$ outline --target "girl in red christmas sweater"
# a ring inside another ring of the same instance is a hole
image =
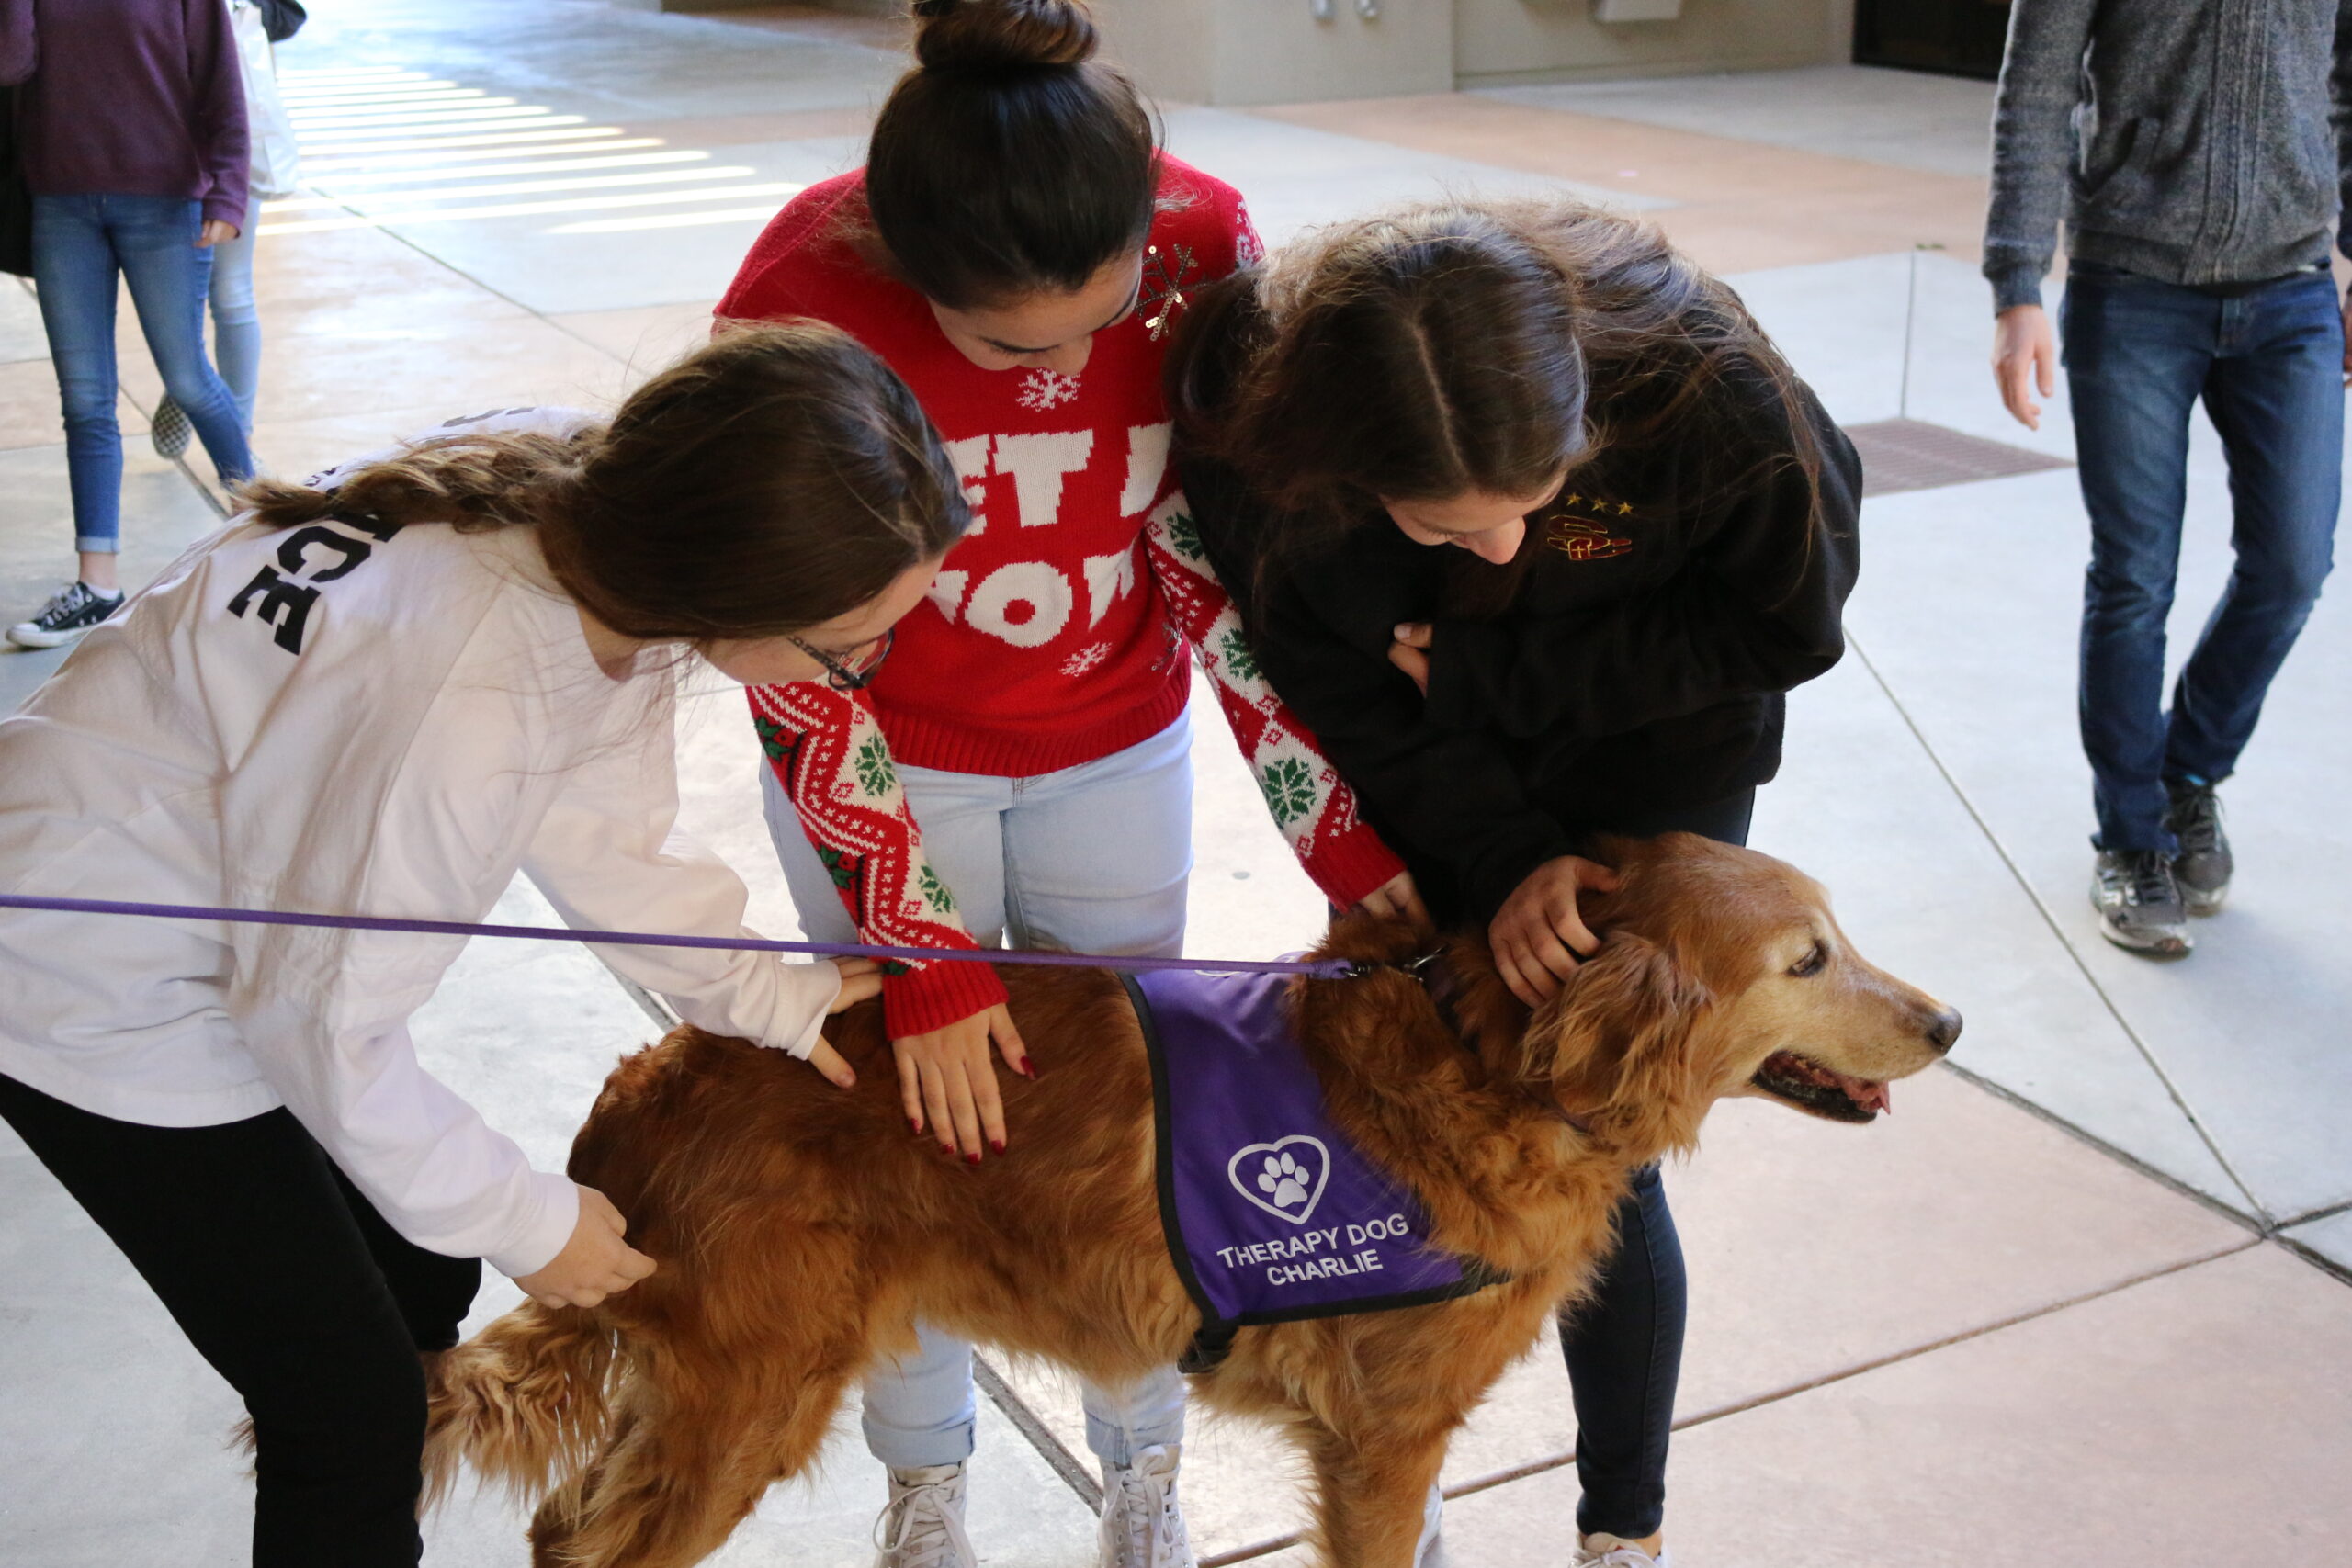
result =
[[[1180,952],[1191,846],[1187,644],[1196,650],[1281,829],[1334,905],[1419,908],[1401,863],[1356,817],[1352,795],[1258,674],[1172,482],[1160,365],[1190,296],[1261,252],[1237,192],[1158,151],[1152,116],[1123,75],[1093,60],[1094,28],[1077,0],[921,0],[917,59],[880,112],[865,168],[811,187],[771,222],[718,310],[722,321],[812,316],[849,330],[906,378],[939,430],[976,513],[922,608],[823,684],[754,688],[753,718],[769,761],[769,824],[811,935],[903,945],[1055,945],[1084,952]],[[990,970],[950,962],[890,974],[884,993],[910,1126],[973,1162],[1005,1145],[990,1043],[1013,1071],[1032,1071]],[[969,1348],[925,1331],[918,1353],[867,1382],[868,1444],[892,1471],[882,1566],[969,1562],[960,1516],[972,1421]],[[1174,1489],[1183,1390],[1172,1369],[1132,1390],[1087,1390],[1090,1439],[1106,1470],[1102,1562],[1190,1564]]]

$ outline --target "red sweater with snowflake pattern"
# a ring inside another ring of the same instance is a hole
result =
[[[952,550],[927,602],[900,623],[892,652],[866,694],[841,694],[813,682],[754,690],[751,698],[763,745],[865,939],[877,944],[971,946],[948,889],[926,863],[891,761],[945,771],[1022,777],[1087,763],[1148,739],[1172,723],[1188,701],[1187,645],[1196,645],[1278,823],[1328,897],[1351,904],[1395,875],[1401,864],[1356,816],[1353,800],[1308,735],[1269,692],[1240,649],[1225,596],[1191,538],[1171,466],[1160,372],[1175,320],[1197,288],[1259,257],[1259,243],[1236,190],[1173,159],[1166,159],[1136,310],[1094,337],[1086,368],[1075,377],[1035,368],[992,371],[975,365],[946,339],[920,293],[872,267],[854,242],[865,221],[862,170],[812,186],[772,220],[717,310],[721,320],[816,318],[847,330],[901,375],[937,427],[975,511],[972,528]],[[890,1032],[901,1036],[943,1026],[1003,998],[986,965],[942,962],[890,974],[884,987]]]

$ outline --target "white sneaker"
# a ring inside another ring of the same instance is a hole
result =
[[[1423,1526],[1416,1546],[1414,1559],[1415,1568],[1422,1568],[1437,1543],[1442,1529],[1443,1495],[1440,1484],[1432,1483],[1426,1497]]]
[[[1603,1532],[1585,1537],[1573,1558],[1574,1568],[1670,1568],[1669,1554],[1662,1550],[1654,1557],[1637,1543]]]
[[[1105,1495],[1098,1532],[1098,1568],[1196,1568],[1177,1493],[1181,1451],[1179,1445],[1163,1445],[1140,1450],[1128,1468],[1103,1467]]]
[[[964,1529],[966,1465],[957,1464],[888,1471],[889,1502],[876,1522],[873,1538],[878,1549],[875,1568],[978,1568],[978,1559]]]

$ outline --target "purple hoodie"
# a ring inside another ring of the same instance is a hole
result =
[[[180,197],[201,200],[204,218],[245,226],[250,151],[241,68],[225,0],[0,0],[0,85],[25,84],[17,112],[25,174],[31,190],[45,195],[107,194]]]

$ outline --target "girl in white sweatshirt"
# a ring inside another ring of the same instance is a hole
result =
[[[690,651],[741,682],[863,681],[967,522],[958,480],[918,405],[890,371],[839,332],[808,324],[731,333],[641,388],[612,421],[533,409],[456,420],[428,439],[295,485],[250,486],[253,509],[188,552],[78,650],[0,731],[0,890],[18,894],[478,922],[521,869],[575,926],[707,936],[741,933],[745,888],[727,867],[676,835],[670,676]],[[109,1234],[252,1412],[258,1446],[255,1564],[413,1565],[425,1395],[418,1356],[451,1346],[485,1259],[546,1303],[590,1305],[652,1271],[602,1195],[531,1168],[519,1149],[417,1064],[406,1024],[463,944],[458,937],[0,910],[0,1113]],[[704,949],[620,946],[598,951],[700,1027],[791,1051],[845,1086],[852,1073],[819,1034],[824,1015],[876,990],[873,968]]]

